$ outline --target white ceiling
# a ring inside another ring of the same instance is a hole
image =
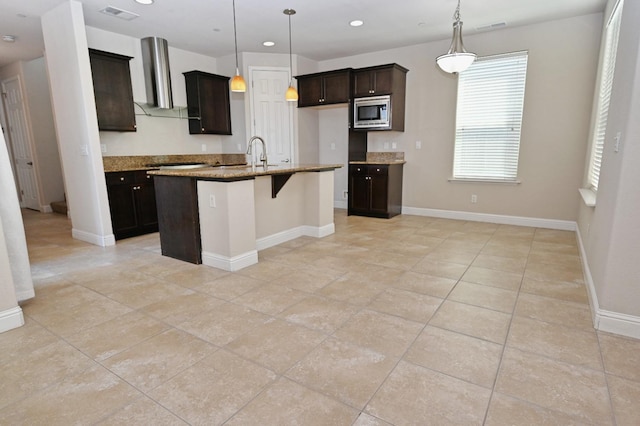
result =
[[[288,17],[282,13],[285,8],[294,8],[298,13],[292,17],[293,53],[318,61],[450,38],[456,0],[236,0],[237,31],[239,51],[288,53]],[[167,39],[170,46],[215,57],[232,54],[234,50],[232,0],[157,0],[150,6],[139,5],[133,0],[82,0],[86,25],[139,38],[155,36]],[[509,27],[598,12],[604,9],[607,0],[463,0],[461,7],[464,35],[488,30],[480,27],[503,22]],[[42,56],[43,50],[40,16],[60,4],[70,0],[0,0],[0,36],[9,34],[17,37],[14,43],[0,42],[0,67],[19,60],[27,60]],[[107,6],[112,6],[140,15],[135,19],[128,21],[98,13]],[[362,19],[365,24],[357,29],[347,25],[352,19]],[[274,41],[276,46],[269,48],[262,46],[264,40]]]

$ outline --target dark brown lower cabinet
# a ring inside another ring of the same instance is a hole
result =
[[[403,164],[351,164],[349,168],[348,203],[348,215],[355,215],[388,218],[401,214],[402,200],[402,182]]]
[[[197,264],[202,264],[200,229],[197,192],[197,180],[186,177],[162,176],[155,176],[155,185],[161,247],[162,255]]]
[[[106,179],[110,210],[113,230],[116,240],[159,231],[153,177],[142,171],[110,172],[106,173]]]

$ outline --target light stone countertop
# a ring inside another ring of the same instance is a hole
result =
[[[247,166],[225,166],[209,167],[193,169],[174,169],[152,170],[146,172],[151,175],[185,177],[189,177],[204,180],[232,181],[237,180],[250,179],[259,176],[263,176],[285,174],[289,174],[301,172],[312,172],[334,170],[344,166],[341,164],[290,164],[268,165],[266,168],[261,165],[255,167]]]

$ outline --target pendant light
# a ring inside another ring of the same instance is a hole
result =
[[[298,100],[298,93],[293,84],[292,58],[291,27],[291,15],[293,15],[297,12],[293,9],[286,9],[282,12],[286,15],[288,15],[289,21],[289,43],[290,69],[291,77],[290,84],[286,92],[285,99],[291,102]]]
[[[436,61],[439,67],[444,71],[448,73],[458,73],[464,71],[473,63],[476,58],[476,54],[466,52],[462,39],[462,23],[460,20],[460,0],[458,0],[458,4],[454,16],[455,21],[453,24],[453,37],[451,45],[447,54],[442,55],[437,58]]]
[[[236,75],[232,78],[231,83],[231,92],[246,92],[246,83],[243,77],[239,74],[239,69],[237,39],[236,25],[236,21],[235,0],[233,0],[233,11],[234,33],[235,50],[236,66]]]

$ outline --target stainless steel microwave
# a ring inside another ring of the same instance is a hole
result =
[[[353,121],[354,129],[384,129],[390,127],[391,111],[390,95],[385,96],[379,96],[354,99],[354,119]]]

